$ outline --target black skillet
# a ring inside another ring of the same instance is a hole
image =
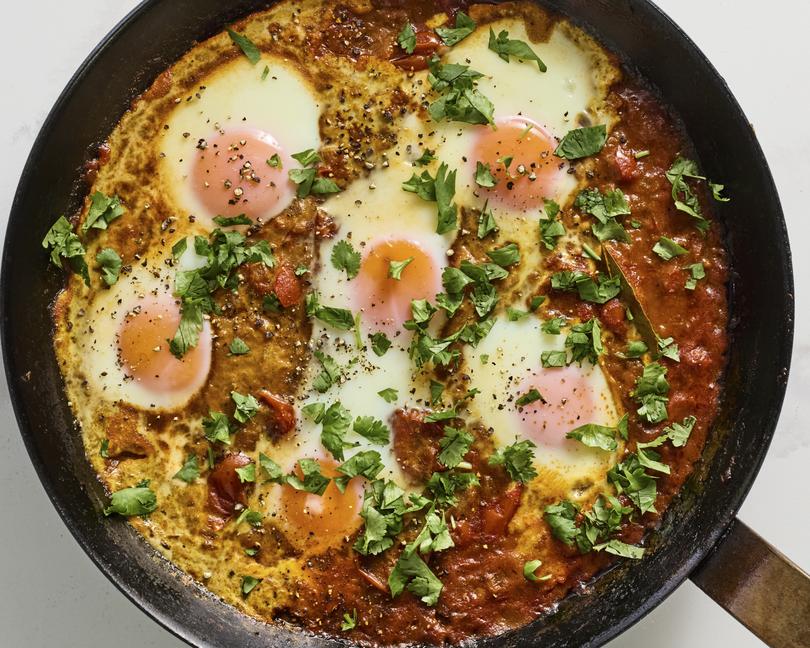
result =
[[[779,199],[763,153],[746,118],[721,77],[691,41],[676,25],[647,0],[552,0],[546,3],[583,26],[655,85],[683,119],[708,177],[723,178],[734,201],[720,208],[732,260],[730,352],[725,397],[703,462],[649,544],[656,549],[638,563],[620,565],[563,602],[555,613],[500,637],[477,642],[481,646],[598,646],[620,633],[665,599],[688,576],[770,644],[777,646],[810,646],[810,580],[734,518],[755,478],[773,435],[786,386],[792,346],[794,303],[790,250]],[[137,605],[179,637],[196,646],[262,647],[342,645],[339,641],[316,638],[294,630],[262,624],[225,605],[158,556],[124,521],[103,518],[104,492],[85,458],[82,442],[63,393],[60,375],[51,347],[52,333],[49,306],[63,281],[49,266],[40,242],[56,216],[75,212],[86,189],[80,180],[82,166],[111,131],[133,98],[145,90],[154,78],[198,41],[214,34],[235,19],[273,3],[256,0],[147,0],[128,16],[91,54],[58,100],[40,132],[23,173],[10,215],[0,278],[3,353],[9,386],[20,430],[43,485],[71,532],[100,569]]]

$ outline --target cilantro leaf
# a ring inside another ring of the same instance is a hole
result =
[[[684,419],[682,423],[674,423],[670,426],[664,428],[663,432],[667,435],[674,447],[683,447],[687,442],[697,420],[695,416],[689,416]]]
[[[355,278],[359,272],[361,263],[361,254],[355,250],[351,243],[346,240],[340,240],[333,248],[331,255],[331,260],[332,266],[338,270],[345,270],[349,280]]]
[[[90,286],[88,267],[84,257],[85,250],[78,236],[73,231],[71,223],[62,215],[53,225],[48,232],[42,242],[42,247],[50,250],[50,258],[52,263],[61,269],[63,268],[62,259],[66,260],[72,271],[82,276],[86,285]]]
[[[567,362],[567,353],[564,351],[545,351],[541,353],[541,363],[543,368],[557,368],[566,366]]]
[[[587,322],[574,325],[566,339],[565,344],[566,348],[570,350],[572,355],[569,364],[576,362],[581,366],[583,360],[587,360],[593,364],[597,363],[598,357],[604,353],[604,349],[601,337],[601,328],[598,318],[593,318]]]
[[[364,451],[356,454],[336,469],[343,475],[334,479],[335,483],[340,492],[345,492],[346,487],[351,479],[358,476],[371,480],[375,479],[379,473],[383,470],[384,466],[381,460],[381,455],[375,451]]]
[[[660,237],[658,242],[654,245],[653,250],[659,257],[665,261],[668,261],[678,256],[683,255],[688,253],[688,250],[680,245],[675,241],[666,237]]]
[[[665,357],[670,359],[676,362],[680,362],[679,347],[672,337],[669,337],[665,339],[658,339],[658,358]]]
[[[605,125],[597,125],[599,126],[580,128],[569,131],[564,137],[555,151],[556,156],[569,160],[575,160],[591,156],[598,153],[603,149],[607,139],[607,129]]]
[[[315,317],[323,322],[340,330],[350,330],[355,327],[355,319],[350,310],[333,307],[319,306],[315,313]]]
[[[486,253],[489,258],[495,263],[501,267],[505,267],[516,264],[520,262],[520,254],[518,246],[514,243],[510,243],[500,248],[491,250]]]
[[[443,163],[438,168],[435,180],[435,191],[438,210],[437,234],[444,234],[451,231],[457,227],[457,207],[452,201],[455,194],[456,171],[449,172],[449,167]]]
[[[551,335],[559,335],[561,332],[561,328],[567,324],[567,320],[562,317],[555,317],[544,321],[541,325],[541,331]]]
[[[619,494],[625,494],[642,513],[652,512],[656,510],[654,505],[657,494],[656,479],[645,473],[645,468],[640,463],[636,455],[630,454],[619,464],[613,467],[608,473],[608,479],[614,486]]]
[[[395,280],[401,280],[401,276],[403,271],[410,263],[414,261],[414,257],[410,257],[402,261],[397,261],[391,260],[389,263],[389,267],[388,276]]]
[[[244,214],[237,215],[239,216],[229,217],[217,216],[213,219],[215,223],[221,227],[230,227],[244,225],[252,225],[253,221]]]
[[[426,484],[427,490],[431,492],[434,498],[436,505],[442,507],[449,507],[454,506],[458,503],[458,499],[456,495],[457,491],[465,490],[470,487],[479,485],[479,480],[475,473],[471,472],[465,472],[447,471],[445,472],[434,472]]]
[[[415,550],[410,552],[406,549],[400,557],[390,575],[388,581],[392,597],[396,598],[406,588],[428,606],[436,605],[443,587],[441,582],[422,559]]]
[[[526,42],[519,40],[508,38],[508,32],[504,30],[499,33],[496,38],[494,31],[490,28],[488,48],[499,55],[499,57],[508,63],[511,56],[524,61],[533,61],[537,63],[538,69],[542,72],[546,72],[547,68],[545,64]]]
[[[354,550],[363,555],[378,555],[392,546],[395,538],[403,529],[403,515],[422,509],[429,502],[425,499],[411,496],[411,504],[406,503],[404,491],[395,483],[391,481],[376,480],[365,490],[364,501],[360,514],[364,521],[364,528],[354,545]]]
[[[685,286],[687,290],[695,290],[698,281],[704,279],[706,276],[704,267],[702,263],[696,263],[686,267],[685,269],[690,271],[690,277],[686,279]]]
[[[542,565],[542,561],[538,560],[530,560],[525,563],[523,569],[523,574],[525,579],[533,582],[551,580],[551,574],[547,574],[541,577],[538,577],[535,572]]]
[[[474,439],[470,433],[462,429],[444,426],[444,436],[439,442],[441,450],[437,458],[439,463],[449,468],[454,468],[459,465],[470,448]]]
[[[258,47],[246,36],[238,33],[228,28],[227,32],[234,44],[237,45],[253,66],[261,60],[261,53]]]
[[[413,25],[407,21],[400,31],[397,37],[397,44],[408,54],[412,54],[416,46],[416,34]]]
[[[492,188],[497,184],[497,180],[493,176],[489,164],[485,164],[479,161],[476,164],[476,170],[474,179],[477,185],[487,188]]]
[[[235,337],[230,344],[229,347],[230,354],[234,356],[244,355],[249,353],[250,349],[248,345],[239,337]]]
[[[120,271],[122,266],[122,262],[121,258],[115,250],[111,248],[104,248],[97,253],[96,257],[96,261],[102,269],[102,280],[109,286],[113,286],[118,280]]]
[[[299,478],[296,474],[290,474],[285,478],[285,482],[289,485],[298,490],[311,493],[322,496],[328,486],[330,479],[322,475],[320,462],[312,459],[302,459],[297,462],[304,479]]]
[[[262,580],[245,574],[242,578],[240,589],[243,598],[247,598],[250,593],[255,589]]]
[[[398,393],[396,389],[390,388],[386,388],[378,392],[378,395],[384,400],[389,403],[395,402],[398,398]]]
[[[578,270],[576,271],[563,271],[554,273],[551,278],[551,285],[553,289],[571,292],[578,292],[580,299],[599,304],[603,304],[617,296],[621,290],[620,277],[609,278],[599,273],[596,281],[588,275]]]
[[[535,388],[531,388],[531,389],[519,397],[516,401],[516,405],[519,407],[524,407],[539,400],[539,401],[546,402],[544,398],[540,392]]]
[[[685,213],[696,220],[696,225],[700,231],[704,232],[708,230],[709,224],[704,215],[697,195],[687,181],[687,179],[700,180],[705,180],[704,176],[699,175],[696,163],[683,157],[678,157],[667,172],[666,176],[672,186],[672,198],[676,208]]]
[[[231,431],[230,424],[226,415],[220,412],[209,411],[209,418],[203,418],[202,423],[205,437],[211,443],[220,442],[229,445],[231,442]]]
[[[256,464],[251,462],[245,466],[234,469],[239,479],[240,483],[254,483],[256,480]]]
[[[615,428],[608,427],[595,424],[585,424],[574,429],[567,433],[565,438],[577,440],[589,447],[602,449],[608,451],[615,451],[618,446],[615,436]]]
[[[97,190],[91,197],[91,204],[86,218],[82,226],[82,233],[86,234],[91,228],[105,230],[111,222],[119,217],[124,213],[124,209],[118,196],[109,196]]]
[[[479,72],[472,70],[467,66],[459,64],[441,64],[440,59],[435,55],[430,59],[428,79],[434,91],[440,94],[439,98],[428,106],[428,112],[435,121],[447,120],[475,124],[493,124],[494,105],[474,87],[474,82],[483,76]]]
[[[479,214],[477,235],[479,239],[483,239],[493,232],[496,232],[499,228],[492,212],[488,207],[488,203],[486,203]]]
[[[337,382],[341,374],[340,368],[334,360],[320,351],[316,350],[313,354],[321,363],[323,370],[313,380],[312,387],[320,393],[325,393],[331,386]]]
[[[339,461],[344,461],[343,449],[354,447],[357,445],[346,441],[345,438],[349,431],[352,423],[352,416],[340,402],[336,402],[326,409],[321,422],[322,426],[321,438],[321,442],[326,449],[330,451],[334,458]]]
[[[650,423],[658,423],[667,419],[668,415],[666,407],[670,386],[666,379],[667,369],[655,361],[644,367],[642,375],[637,380],[635,389],[632,394],[633,398],[641,405],[637,413]]]
[[[579,508],[570,501],[565,500],[545,508],[544,514],[544,518],[551,530],[553,536],[564,543],[569,546],[573,546],[579,533],[579,529],[576,525],[576,519],[579,513]]]
[[[110,503],[104,510],[104,515],[109,516],[115,514],[127,517],[147,515],[155,511],[157,507],[156,493],[146,486],[135,486],[137,487],[125,488],[112,493]]]
[[[445,27],[438,27],[435,30],[446,46],[453,46],[471,34],[472,34],[476,27],[476,23],[466,14],[461,10],[456,15],[455,28]]]
[[[379,357],[384,356],[391,346],[391,342],[385,333],[381,332],[378,332],[373,334],[369,335],[373,352]]]
[[[273,460],[269,457],[262,453],[259,453],[259,468],[264,471],[270,482],[283,483],[285,480],[281,467]]]
[[[353,609],[351,616],[348,612],[344,613],[342,622],[341,623],[341,630],[345,632],[349,631],[353,629],[357,626],[357,610]]]
[[[246,395],[241,394],[235,391],[231,391],[231,397],[235,404],[236,408],[233,416],[235,420],[243,424],[255,416],[259,409],[259,404],[255,397],[250,394]]]
[[[560,212],[560,207],[554,200],[545,200],[544,217],[540,219],[539,223],[540,227],[540,240],[547,250],[554,250],[557,244],[559,238],[565,235],[565,229],[562,223],[557,219]]]
[[[370,416],[365,416],[356,418],[353,427],[355,432],[369,441],[377,445],[385,445],[389,443],[390,439],[390,429],[380,420]]]
[[[173,477],[174,479],[178,479],[190,484],[194,482],[200,475],[199,461],[197,456],[192,454],[187,459],[181,468]]]
[[[489,465],[503,465],[512,480],[522,483],[527,483],[537,476],[537,472],[533,465],[535,444],[532,441],[524,440],[498,449],[488,460]]]

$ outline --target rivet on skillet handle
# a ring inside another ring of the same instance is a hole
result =
[[[713,551],[698,567],[690,577],[703,591],[772,648],[810,648],[810,576],[770,545],[741,521],[735,519],[724,538]]]

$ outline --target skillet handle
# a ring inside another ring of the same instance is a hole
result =
[[[717,603],[772,648],[810,648],[810,576],[784,556],[738,519],[735,519],[724,537],[690,576],[693,582]]]

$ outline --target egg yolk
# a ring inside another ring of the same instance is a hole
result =
[[[545,198],[554,197],[559,177],[563,172],[560,168],[560,160],[553,155],[557,145],[555,139],[540,125],[524,117],[515,116],[496,120],[496,129],[482,128],[475,144],[471,161],[474,166],[478,162],[488,165],[497,184],[491,188],[482,190],[487,198],[516,209],[527,210],[542,208]]]
[[[350,481],[342,494],[332,480],[322,495],[301,491],[287,485],[283,486],[280,500],[284,526],[291,541],[300,548],[305,548],[315,550],[339,544],[360,526],[361,520],[359,513],[362,507],[363,497],[362,479],[355,478]],[[322,475],[332,478],[339,476],[336,462],[329,460],[320,460]],[[296,472],[301,476],[300,469],[296,464]]]
[[[198,144],[197,156],[193,166],[191,180],[195,194],[210,216],[233,216],[244,214],[252,218],[273,216],[282,210],[293,197],[293,187],[288,176],[288,170],[293,167],[293,162],[274,138],[263,131],[245,128],[219,132],[213,137]]]
[[[372,245],[364,257],[357,278],[352,282],[358,307],[362,309],[364,322],[387,328],[396,329],[405,321],[411,318],[411,300],[427,298],[431,299],[441,290],[441,279],[438,265],[431,255],[425,251],[417,241],[402,239],[380,241]],[[391,262],[402,262],[412,259],[404,268],[397,279],[390,276]]]
[[[150,297],[139,302],[137,306],[124,317],[118,332],[118,356],[124,373],[142,387],[152,392],[162,394],[166,393],[191,395],[203,386],[207,378],[211,362],[211,332],[209,323],[205,322],[197,346],[191,348],[180,360],[170,353],[168,341],[173,338],[179,325],[181,315],[179,307],[169,295],[157,297]]]
[[[519,420],[522,431],[522,436],[535,442],[539,446],[565,448],[579,445],[577,441],[566,438],[566,434],[577,427],[589,423],[596,423],[602,425],[615,425],[615,420],[608,421],[607,412],[613,409],[605,395],[597,394],[589,381],[590,372],[600,371],[598,367],[587,369],[572,365],[564,368],[542,369],[523,381],[517,393],[516,398],[527,393],[533,388],[539,391],[544,398],[516,409],[515,415]]]

